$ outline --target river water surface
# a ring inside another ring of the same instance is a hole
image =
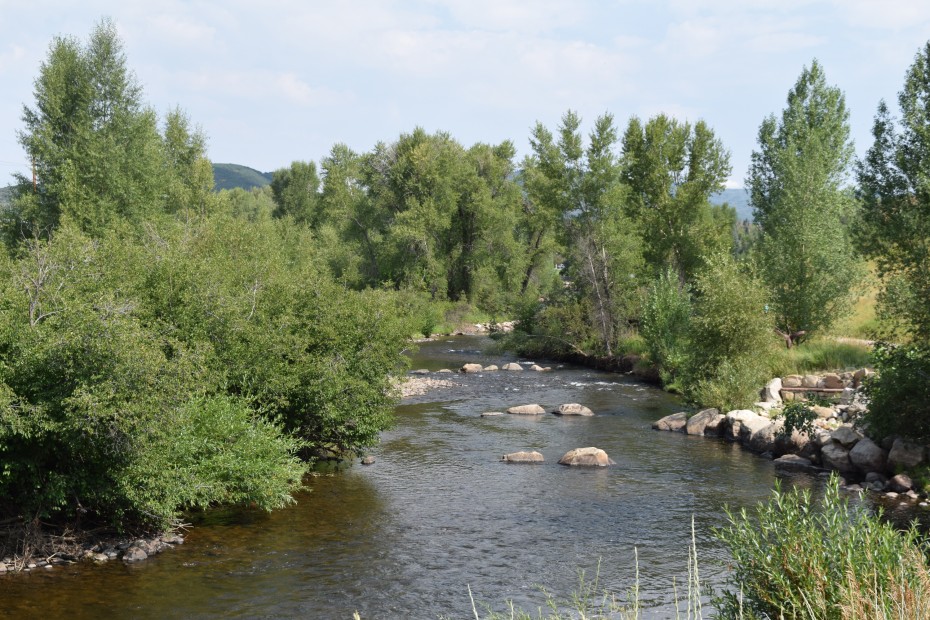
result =
[[[529,610],[544,604],[538,586],[564,597],[577,587],[580,569],[592,577],[600,565],[600,585],[623,596],[634,585],[638,552],[641,600],[651,618],[674,618],[673,582],[685,598],[691,523],[694,519],[702,580],[720,588],[726,577],[726,551],[712,536],[712,527],[725,523],[725,505],[738,509],[768,498],[776,477],[771,462],[722,441],[651,431],[650,423],[682,407],[675,397],[621,375],[557,365],[552,372],[500,372],[432,375],[458,384],[404,401],[396,410],[396,427],[384,433],[372,466],[357,465],[314,476],[294,506],[268,514],[251,511],[211,512],[188,533],[186,543],[138,564],[79,565],[0,578],[0,608],[7,617],[77,618],[106,617],[141,618],[350,618],[356,609],[363,618],[473,618],[468,591],[500,611],[508,599]],[[455,369],[468,362],[500,365],[516,358],[484,352],[491,341],[480,337],[459,337],[424,343],[414,358],[414,368]],[[553,415],[480,417],[481,413],[536,402],[548,410],[569,402],[583,403],[597,414],[588,418],[565,418]],[[571,448],[602,447],[618,465],[594,469],[561,467],[556,461]],[[501,464],[503,453],[536,449],[546,456],[544,465]],[[785,484],[819,486],[818,480],[799,475]]]

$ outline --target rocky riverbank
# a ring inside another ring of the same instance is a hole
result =
[[[930,461],[930,447],[911,443],[900,437],[869,438],[860,425],[868,406],[858,388],[871,371],[862,369],[854,373],[793,376],[773,379],[762,391],[762,398],[752,410],[735,410],[724,413],[714,409],[705,409],[693,414],[681,412],[664,417],[653,424],[653,429],[720,438],[737,443],[752,451],[774,459],[775,467],[783,470],[817,472],[837,471],[849,491],[865,490],[903,501],[920,501],[920,506],[929,507],[925,494],[907,473]],[[815,416],[810,433],[797,430],[787,433],[782,412],[785,402],[810,400],[834,400],[832,404],[809,405]]]
[[[82,562],[102,563],[115,560],[131,563],[142,561],[165,550],[184,543],[184,535],[175,532],[143,537],[132,537],[89,533],[56,535],[48,534],[25,534],[22,528],[11,528],[4,537],[9,541],[16,541],[17,553],[10,553],[0,559],[0,574],[46,570]]]

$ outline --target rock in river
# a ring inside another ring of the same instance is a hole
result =
[[[670,431],[680,431],[684,429],[687,423],[688,417],[686,412],[679,412],[662,418],[654,423],[653,422],[652,428],[657,430]]]
[[[524,369],[519,364],[511,362],[502,366],[502,370],[509,371],[521,371]]]
[[[537,451],[521,451],[503,455],[500,461],[511,463],[540,463],[544,462],[544,458],[542,454]]]
[[[592,416],[595,414],[587,407],[577,403],[561,404],[557,409],[553,410],[553,414],[568,416]]]
[[[482,372],[483,368],[480,364],[472,363],[468,363],[461,366],[460,372],[465,373],[473,373]]]
[[[616,464],[604,451],[595,447],[589,447],[575,449],[568,452],[559,460],[559,464],[571,466],[594,466],[603,467]]]
[[[530,404],[526,405],[523,405],[511,407],[507,409],[507,414],[528,415],[540,415],[545,413],[545,411],[539,404]]]

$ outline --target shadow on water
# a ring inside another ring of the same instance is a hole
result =
[[[78,566],[0,579],[6,613],[11,616],[81,617],[276,617],[349,618],[355,609],[365,618],[470,617],[467,587],[481,600],[500,607],[507,598],[532,609],[542,602],[536,585],[564,595],[576,587],[579,568],[592,574],[600,563],[601,585],[623,595],[634,585],[634,548],[638,549],[642,599],[651,609],[645,617],[672,617],[672,583],[686,584],[691,518],[695,520],[702,577],[719,586],[726,577],[726,552],[712,536],[712,528],[725,522],[724,505],[738,509],[768,497],[775,478],[772,463],[721,441],[651,431],[650,422],[681,407],[674,397],[620,375],[560,366],[549,373],[515,372],[441,375],[457,385],[408,400],[396,408],[396,425],[371,452],[377,462],[371,467],[355,466],[313,476],[294,506],[269,514],[253,511],[214,511],[200,518],[183,545],[137,565]],[[468,362],[503,364],[515,358],[481,353],[490,341],[473,337],[424,343],[414,359],[414,368],[455,369]],[[551,415],[480,417],[480,413],[535,402],[547,409],[577,401],[596,411],[595,417],[574,419]],[[569,448],[602,447],[618,466],[595,470],[561,467],[556,462]],[[531,449],[544,453],[545,463],[533,466],[505,464],[498,460],[507,452]],[[820,480],[802,476],[787,479],[786,484],[820,488]]]

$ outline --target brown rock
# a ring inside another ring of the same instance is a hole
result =
[[[595,414],[587,407],[577,403],[561,404],[553,413],[558,415],[573,416],[592,416]]]
[[[503,455],[500,461],[511,463],[540,463],[544,462],[544,456],[537,451],[521,451]]]
[[[484,372],[491,372],[498,371],[499,367],[493,364],[483,368]]]
[[[507,409],[507,414],[526,415],[540,415],[545,413],[545,411],[539,404],[530,404],[526,405],[523,405],[511,407]]]
[[[465,373],[473,373],[482,372],[483,368],[481,364],[473,363],[469,363],[463,365],[460,370],[460,372]]]
[[[604,451],[595,447],[586,447],[572,450],[568,452],[559,460],[559,464],[571,466],[592,466],[603,467],[617,464],[608,457]]]
[[[834,373],[828,373],[823,376],[823,387],[827,389],[843,389],[845,385],[842,379],[838,374]]]
[[[906,474],[898,474],[890,479],[888,483],[888,487],[891,491],[899,493],[905,493],[913,488],[914,484],[912,480]]]
[[[688,417],[686,412],[680,412],[664,417],[652,424],[652,428],[656,430],[669,431],[675,432],[679,431],[683,431],[686,425]]]
[[[816,388],[820,386],[821,378],[816,375],[805,375],[802,379],[802,387],[809,388]]]
[[[790,375],[782,378],[782,386],[789,388],[797,388],[802,386],[803,378],[799,375]]]

